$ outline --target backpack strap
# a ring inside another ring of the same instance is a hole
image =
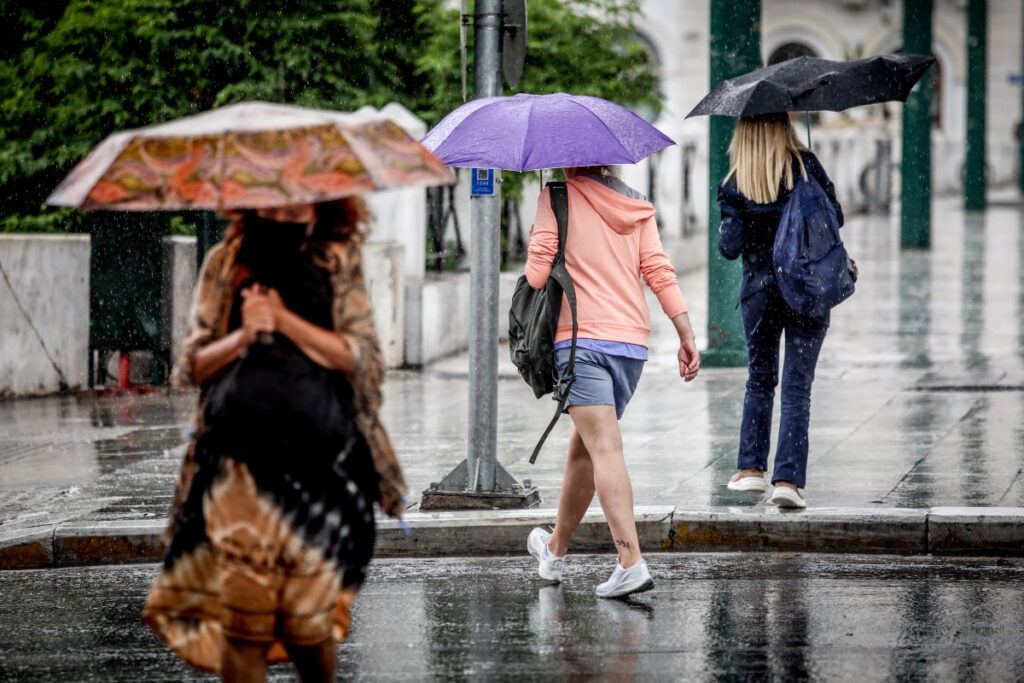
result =
[[[565,264],[565,248],[567,240],[568,220],[568,201],[567,188],[565,182],[552,182],[547,185],[550,191],[551,206],[558,226],[559,245],[554,260],[551,273],[549,277],[559,285],[569,305],[572,321],[572,334],[569,360],[563,373],[555,378],[553,398],[557,403],[556,411],[537,444],[529,460],[531,464],[535,462],[544,443],[560,417],[568,399],[570,390],[576,379],[575,368],[575,360],[578,330],[577,303],[574,285]],[[558,311],[560,307],[560,301],[551,309]]]

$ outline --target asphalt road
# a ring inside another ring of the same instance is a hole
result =
[[[596,600],[592,590],[612,568],[611,556],[571,556],[562,587],[544,587],[527,558],[464,560],[395,560],[376,562],[356,608],[353,636],[339,648],[339,679],[360,681],[797,680],[946,680],[1021,681],[1024,677],[1024,560],[774,554],[677,554],[648,556],[657,588],[628,602]],[[138,616],[156,565],[0,572],[0,681],[169,681],[214,679],[186,668],[143,627]],[[290,667],[276,667],[271,680],[294,680]]]

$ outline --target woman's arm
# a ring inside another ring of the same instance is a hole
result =
[[[662,309],[666,316],[672,319],[681,314],[686,313],[687,308],[677,282],[676,271],[664,251],[655,221],[652,216],[640,228],[639,253],[639,263],[641,275],[648,286],[658,299]]]
[[[680,375],[687,383],[695,378],[699,369],[699,353],[696,347],[695,338],[689,319],[685,302],[679,289],[675,270],[663,249],[655,222],[652,217],[641,227],[640,242],[640,268],[642,277],[657,297],[664,313],[670,318],[677,332],[680,342],[677,356]]]
[[[189,315],[189,329],[171,376],[171,384],[178,387],[200,386],[244,350],[239,335],[227,335],[220,337],[226,299],[224,295],[224,281],[230,249],[223,243],[219,243],[208,252],[199,274]],[[206,352],[207,348],[215,345],[214,351]]]
[[[247,309],[252,317],[254,332],[275,331],[287,337],[306,355],[316,363],[330,370],[350,372],[354,369],[352,350],[346,338],[334,331],[325,329],[306,320],[287,308],[276,290],[257,285],[253,289],[242,292],[245,299],[243,306],[243,326],[247,323],[246,315]],[[265,319],[269,315],[268,331],[259,326]]]
[[[346,338],[333,331],[322,328],[304,319],[282,306],[277,315],[277,331],[286,336],[313,361],[328,369],[351,373],[354,369],[352,348]],[[275,296],[276,291],[271,290]]]
[[[272,333],[277,327],[272,307],[265,301],[266,297],[253,288],[247,288],[241,292],[243,298],[242,313],[242,326],[228,334],[197,349],[192,356],[192,379],[197,384],[202,384],[211,378],[224,367],[238,358],[253,344],[261,333]]]
[[[741,255],[743,246],[743,227],[738,208],[733,204],[724,189],[726,183],[721,183],[718,189],[718,202],[721,214],[721,221],[719,229],[719,235],[718,248],[723,257],[732,261]]]
[[[539,290],[544,288],[550,274],[556,253],[558,249],[558,233],[557,222],[551,207],[550,190],[545,187],[538,200],[537,213],[530,236],[527,262],[525,266],[525,274],[530,285],[535,289]]]
[[[238,328],[229,334],[198,349],[193,356],[191,376],[194,384],[201,385],[211,378],[224,367],[242,355],[249,345],[245,337],[245,332],[244,328]]]

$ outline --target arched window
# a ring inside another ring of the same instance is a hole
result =
[[[653,41],[649,37],[643,33],[638,31],[635,35],[635,40],[644,47],[647,57],[645,67],[647,72],[653,75],[658,80],[659,88],[663,90],[662,85],[662,66],[659,52]],[[635,105],[634,109],[636,113],[649,122],[653,122],[658,117],[652,107],[645,105]]]
[[[773,65],[799,57],[805,56],[812,57],[819,57],[814,49],[805,44],[798,42],[787,42],[775,49],[770,55],[767,61],[767,66]],[[817,112],[810,112],[810,120],[813,125],[818,125],[820,122],[820,114]]]
[[[812,48],[805,44],[797,42],[788,42],[778,47],[772,52],[767,61],[768,66],[799,57],[803,56],[818,57],[818,55]]]

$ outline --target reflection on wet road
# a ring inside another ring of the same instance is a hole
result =
[[[1021,617],[1024,612],[1024,560],[975,560],[779,554],[693,554],[649,557],[657,589],[629,602],[597,601],[592,590],[610,569],[611,557],[572,556],[564,586],[543,586],[526,559],[384,561],[376,563],[357,605],[353,635],[339,650],[339,676],[344,680],[388,681],[579,680],[639,681],[682,680],[1020,680],[1024,675]],[[0,573],[0,594],[21,599],[0,601],[0,680],[75,680],[130,681],[213,680],[185,668],[142,627],[138,614],[155,566],[142,566]],[[293,680],[289,670],[278,668],[272,680]]]

